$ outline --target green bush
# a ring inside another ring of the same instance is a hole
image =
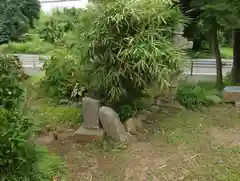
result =
[[[62,10],[58,9],[52,13],[52,15],[47,18],[39,25],[38,30],[37,30],[40,36],[43,40],[52,44],[63,44],[64,39],[63,39],[66,34],[74,28],[77,23],[79,23],[79,21],[81,14],[81,9],[72,8],[70,9],[64,9]]]
[[[82,64],[87,67],[85,70],[88,78],[89,90],[91,94],[99,98],[104,102],[113,105],[127,105],[134,102],[138,98],[142,97],[142,92],[154,82],[158,82],[161,88],[169,85],[171,76],[182,71],[183,62],[181,50],[175,47],[172,42],[173,32],[175,25],[182,21],[180,12],[173,6],[171,2],[162,0],[154,1],[149,0],[145,1],[136,1],[132,0],[128,1],[112,1],[105,3],[100,3],[92,9],[90,8],[85,13],[89,13],[92,20],[89,24],[89,18],[84,17],[76,32],[76,47],[82,50],[77,52],[78,57],[82,58]]]
[[[53,178],[57,178],[57,179],[62,181],[66,181],[68,176],[67,174],[66,167],[62,160],[58,157],[49,153],[46,148],[38,147],[36,147],[36,154],[37,156],[35,161],[29,164],[32,168],[28,171],[24,171],[14,170],[10,172],[5,173],[0,176],[1,181],[53,181]]]
[[[7,109],[13,109],[17,106],[19,105],[23,91],[22,87],[21,86],[21,82],[23,78],[24,74],[21,66],[21,62],[16,58],[12,56],[2,55],[0,55],[0,105]]]
[[[192,85],[190,86],[183,86],[179,88],[176,95],[176,99],[184,106],[188,109],[195,110],[197,110],[201,108],[210,104],[210,101],[206,100],[207,94],[204,88],[200,87],[197,85]]]
[[[37,35],[34,35],[30,37],[30,39],[24,42],[9,42],[8,44],[4,44],[0,46],[0,52],[5,53],[20,53],[37,54],[49,54],[54,50],[54,46],[52,44],[45,42],[38,37]]]
[[[79,62],[76,57],[73,56],[70,52],[63,50],[57,50],[51,57],[51,59],[45,62],[44,65],[45,76],[42,80],[42,86],[45,90],[47,92],[52,96],[59,98],[67,97],[71,97],[71,94],[77,84],[82,84],[83,76],[82,66]]]
[[[226,76],[224,78],[224,85],[227,86],[232,86],[233,85],[231,73],[229,71]]]
[[[24,172],[29,169],[29,165],[34,161],[36,157],[34,147],[32,143],[28,141],[30,134],[30,130],[31,125],[28,120],[24,118],[17,112],[10,112],[5,109],[1,108],[0,111],[0,167],[0,175],[9,172],[16,171],[20,171],[20,170]]]

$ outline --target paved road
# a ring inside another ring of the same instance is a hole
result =
[[[193,61],[193,65],[190,61],[188,64],[187,68],[185,69],[185,73],[187,74],[191,74],[191,66],[193,66],[192,73],[194,75],[216,75],[216,69],[215,60],[213,59],[194,59]],[[34,74],[40,71],[42,66],[43,66],[43,60],[46,60],[50,57],[46,56],[43,56],[27,54],[14,54],[19,57],[19,58],[23,63],[24,70],[29,74]],[[232,60],[230,59],[223,59],[223,74],[225,74],[231,70],[232,62]]]

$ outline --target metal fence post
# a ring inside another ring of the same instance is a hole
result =
[[[192,77],[193,73],[193,59],[191,59],[191,70],[190,74]]]

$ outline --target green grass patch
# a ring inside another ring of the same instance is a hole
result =
[[[223,58],[228,58],[230,59],[233,58],[233,48],[227,47],[223,47],[220,49],[221,55]]]
[[[42,54],[47,55],[51,53],[55,49],[53,45],[49,43],[45,42],[44,42],[41,40],[32,40],[34,41],[18,42],[11,42],[7,44],[4,44],[0,46],[0,52],[5,53],[19,53],[36,54]]]
[[[45,128],[50,129],[59,129],[62,127],[66,128],[67,127],[71,127],[77,125],[79,125],[82,121],[82,117],[81,108],[65,105],[59,105],[57,100],[54,99],[48,96],[48,94],[43,91],[39,85],[40,81],[44,76],[44,72],[39,74],[31,77],[27,80],[24,83],[24,87],[26,88],[26,92],[25,99],[23,107],[24,107],[24,111],[26,115],[32,117],[34,126],[35,125],[36,130],[41,130]]]
[[[202,50],[198,52],[193,52],[192,50],[188,50],[187,53],[188,56],[192,58],[210,58],[208,59],[214,58],[214,56],[211,51],[212,50]],[[233,56],[233,48],[229,47],[221,47],[220,50],[221,57],[227,59],[231,59]]]
[[[29,109],[29,114],[27,115],[32,116],[32,117],[34,121],[34,124],[36,128],[42,130],[43,128],[54,129],[59,129],[63,126],[64,128],[73,126],[78,125],[82,122],[82,116],[80,108],[77,108],[66,106],[53,105],[42,103]]]
[[[57,178],[60,181],[67,181],[68,174],[67,171],[66,166],[63,161],[58,157],[53,154],[50,154],[46,149],[42,147],[38,147],[37,150],[37,158],[36,162],[32,163],[32,168],[31,172],[27,173],[23,173],[19,172],[16,170],[13,172],[6,175],[1,175],[1,181],[53,181],[53,178]]]

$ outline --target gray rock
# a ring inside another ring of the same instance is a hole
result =
[[[70,102],[69,101],[68,99],[60,99],[59,102],[59,104],[64,105],[66,105]]]
[[[104,138],[104,134],[105,134],[103,129],[100,128],[96,129],[91,129],[85,128],[82,126],[74,133],[73,138],[76,141],[74,142],[81,143],[86,143],[95,141],[100,142],[102,142]]]
[[[223,101],[222,100],[219,96],[215,95],[208,95],[208,97],[207,95],[205,99],[209,101],[214,104],[219,104]]]
[[[88,97],[84,97],[83,100],[83,115],[84,119],[83,126],[86,128],[95,129],[93,128],[98,128],[100,127],[99,116],[99,110],[100,104],[99,100],[96,100]]]
[[[128,137],[127,133],[123,125],[120,120],[118,115],[112,108],[108,107],[101,107],[99,110],[99,115],[100,121],[106,133],[106,135],[116,140],[121,141],[127,141]]]

